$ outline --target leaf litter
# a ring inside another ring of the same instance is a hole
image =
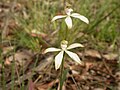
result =
[[[15,75],[14,80],[15,78],[15,84],[16,90],[20,90],[20,87],[21,85],[23,81],[27,87],[28,84],[29,90],[41,90],[54,89],[58,87],[59,85],[59,81],[58,79],[60,74],[59,71],[55,71],[53,65],[54,58],[53,56],[48,54],[46,57],[44,54],[39,54],[28,49],[20,49],[16,50],[14,54],[9,54],[11,55],[7,56],[8,53],[11,53],[14,48],[13,46],[9,46],[3,45],[2,47],[3,53],[1,54],[5,57],[3,57],[3,62],[4,63],[0,64],[0,78],[2,77],[2,73],[3,73],[2,69],[4,68],[5,78],[6,86],[7,90],[10,90],[10,86],[13,84],[11,78],[9,78],[11,75],[11,68],[14,62],[15,66]],[[114,90],[120,90],[120,72],[117,65],[118,65],[118,59],[119,57],[117,53],[110,52],[106,53],[100,53],[99,51],[92,49],[88,49],[80,53],[79,51],[78,54],[80,56],[84,56],[82,59],[84,63],[85,64],[81,65],[76,64],[67,58],[66,59],[65,68],[69,68],[69,72],[67,75],[67,77],[64,85],[63,90],[111,90],[115,87],[116,89]],[[4,11],[5,13],[6,11],[4,10],[9,10],[9,4],[3,4],[4,7],[0,8],[0,13]],[[10,24],[9,29],[7,30],[12,29],[10,26],[13,27],[14,27],[14,22],[12,21],[13,24]],[[3,24],[0,20],[0,26],[3,26]],[[38,60],[36,64],[37,65],[34,65],[37,58]],[[0,14],[0,17],[4,17],[3,12],[1,16]],[[0,86],[0,89],[2,89],[2,86]],[[46,34],[44,38],[47,36]],[[0,79],[0,83],[2,83],[1,81]],[[1,2],[0,5],[2,5]]]

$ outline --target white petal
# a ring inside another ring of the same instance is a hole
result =
[[[69,29],[73,28],[72,27],[72,20],[70,16],[67,16],[65,20],[66,23]]]
[[[43,52],[45,53],[58,51],[61,51],[61,49],[55,48],[48,48]]]
[[[66,48],[69,49],[71,49],[79,47],[85,47],[81,44],[79,43],[75,43],[70,45]]]
[[[66,15],[60,15],[53,17],[52,22],[58,19],[66,17]]]
[[[84,16],[77,13],[72,13],[71,16],[75,18],[77,18],[88,24],[89,24],[89,20]]]
[[[60,66],[62,62],[64,51],[61,51],[55,58],[55,69],[57,70]]]
[[[73,60],[80,64],[81,64],[81,61],[77,54],[69,51],[65,51]]]

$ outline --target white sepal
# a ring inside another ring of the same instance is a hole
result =
[[[45,53],[58,51],[61,51],[61,49],[56,48],[52,47],[51,48],[47,48],[44,52]]]
[[[69,29],[73,28],[72,27],[72,20],[70,16],[67,16],[65,20],[66,23]]]
[[[66,15],[60,15],[53,17],[52,22],[58,19],[66,17]]]
[[[66,48],[69,49],[71,49],[79,47],[85,47],[81,44],[79,43],[75,43],[70,45]]]
[[[81,64],[81,61],[77,54],[69,51],[65,51],[73,60],[80,64]]]
[[[77,18],[88,24],[89,24],[89,20],[84,16],[77,13],[72,13],[71,16],[75,18]]]
[[[63,51],[59,52],[59,53],[55,58],[55,69],[57,70],[60,66],[62,62],[64,51]]]

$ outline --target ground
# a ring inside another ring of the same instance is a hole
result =
[[[0,0],[0,33],[1,39],[0,50],[1,54],[0,61],[0,90],[59,90],[59,79],[61,74],[60,69],[55,70],[54,64],[54,60],[56,53],[51,53],[43,54],[44,50],[49,47],[60,47],[59,44],[61,40],[67,36],[70,44],[76,42],[81,43],[85,46],[82,48],[78,48],[71,51],[75,52],[78,55],[83,63],[79,65],[66,55],[64,59],[65,62],[64,67],[65,71],[64,74],[66,78],[65,79],[62,90],[120,90],[120,25],[119,27],[120,21],[120,16],[119,12],[120,10],[120,6],[119,1],[115,0],[96,0],[98,1],[88,0],[73,1],[67,0],[52,0],[54,1],[48,0],[30,0],[32,1],[26,0]],[[55,15],[65,14],[63,9],[66,7],[71,7],[77,12],[81,14],[86,16],[90,21],[89,25],[84,24],[83,22],[75,19],[73,21],[73,27],[71,31],[67,31],[65,23],[61,20],[52,23],[51,20]]]

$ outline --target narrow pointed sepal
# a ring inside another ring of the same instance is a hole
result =
[[[66,17],[66,15],[60,15],[53,17],[52,21],[51,19],[52,22],[58,19]]]
[[[71,16],[75,18],[77,18],[88,24],[89,24],[89,20],[84,16],[77,13],[72,13]]]
[[[66,23],[69,29],[73,28],[72,27],[72,20],[70,16],[67,16],[65,20]]]
[[[79,47],[85,47],[81,44],[79,43],[75,43],[70,45],[66,48],[69,49],[71,49]]]
[[[60,66],[62,62],[64,51],[60,51],[62,52],[59,52],[57,56],[55,58],[55,68],[56,70],[59,69]]]
[[[52,48],[47,48],[44,52],[44,54],[49,52],[53,52],[60,51],[62,50],[57,48],[52,47],[54,48],[50,47]]]
[[[69,51],[65,51],[73,60],[80,64],[82,64],[81,60],[80,59],[77,54]]]

